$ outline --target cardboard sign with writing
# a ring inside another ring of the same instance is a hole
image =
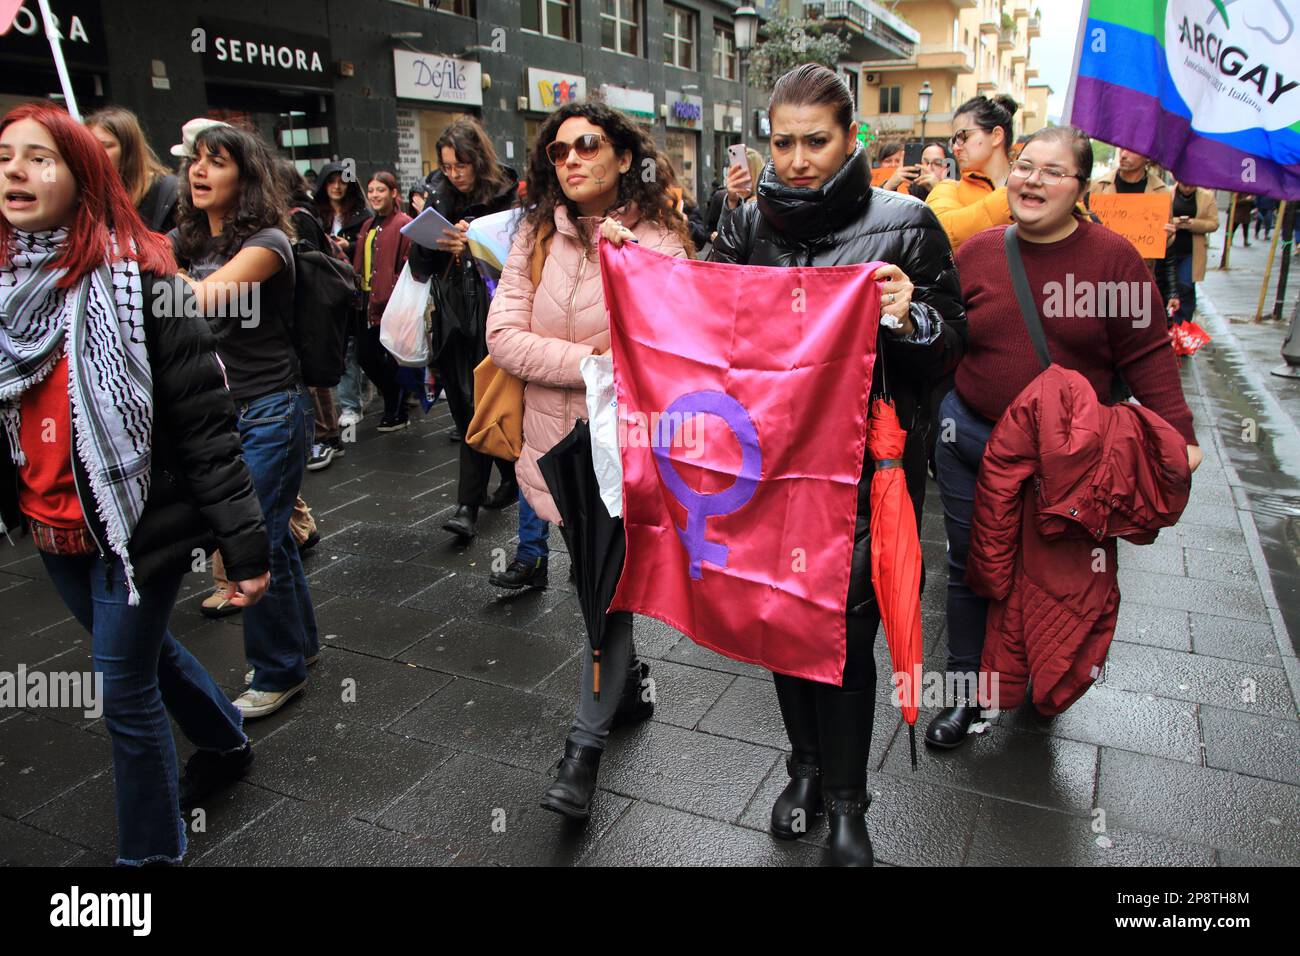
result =
[[[1128,239],[1145,259],[1161,259],[1165,256],[1167,236],[1164,227],[1171,217],[1172,197],[1170,193],[1143,193],[1115,194],[1092,194],[1089,199],[1089,206],[1106,227]]]

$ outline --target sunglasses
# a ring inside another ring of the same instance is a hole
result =
[[[571,150],[576,150],[578,157],[583,160],[590,160],[596,157],[602,145],[609,141],[601,134],[583,134],[572,143],[568,143],[558,140],[553,141],[546,149],[546,155],[555,166],[563,165],[567,160]]]

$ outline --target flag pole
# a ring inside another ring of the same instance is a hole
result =
[[[1281,217],[1285,215],[1287,207],[1287,200],[1282,200],[1278,213],[1267,259],[1266,266],[1262,281],[1254,319],[1254,323],[1260,323],[1267,294],[1272,267],[1282,229]]]
[[[1229,255],[1234,232],[1233,226],[1238,197],[1239,196],[1234,190],[1231,195],[1227,225],[1228,225],[1227,238],[1218,269],[1221,271],[1229,271]]]
[[[1090,0],[1084,0],[1081,6],[1080,20],[1077,32],[1072,69],[1061,119],[1063,124],[1073,124],[1073,107],[1083,45],[1090,6]]]
[[[50,45],[69,114],[80,123],[82,118],[78,109],[75,95],[64,58],[56,25],[49,4],[49,0],[38,0],[46,36]]]

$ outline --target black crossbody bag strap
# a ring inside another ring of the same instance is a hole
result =
[[[1039,358],[1045,369],[1052,364],[1045,334],[1035,302],[1030,289],[1019,246],[1016,227],[1012,225],[1005,230],[1004,235],[1006,254],[1009,270],[1023,320]]]

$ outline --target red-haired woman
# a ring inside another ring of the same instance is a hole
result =
[[[218,541],[243,606],[257,602],[269,582],[268,539],[234,426],[234,412],[205,322],[184,308],[168,243],[142,223],[106,153],[89,131],[52,104],[27,104],[11,110],[0,123],[0,414],[5,435],[0,461],[0,526],[27,525],[60,597],[92,636],[93,661],[113,750],[120,864],[179,863],[187,845],[182,809],[245,772],[253,756],[238,713],[199,662],[168,633],[167,622],[192,554]],[[179,782],[168,711],[199,749]]]

